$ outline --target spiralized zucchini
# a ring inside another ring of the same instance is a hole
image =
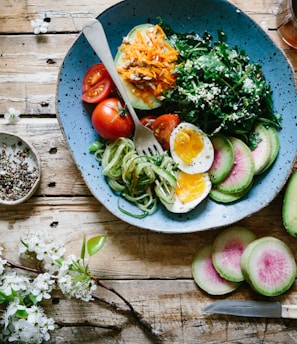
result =
[[[153,213],[156,209],[158,203],[158,199],[162,199],[164,202],[173,203],[175,189],[177,182],[175,176],[175,172],[177,169],[177,165],[168,154],[150,156],[139,155],[136,150],[133,140],[126,138],[120,138],[115,141],[107,144],[104,151],[101,145],[97,145],[99,150],[93,150],[96,160],[101,162],[103,169],[103,174],[106,178],[108,184],[115,192],[134,204],[142,211],[141,215],[131,214],[120,207],[121,211],[135,217],[144,217]],[[90,147],[96,147],[95,143]]]

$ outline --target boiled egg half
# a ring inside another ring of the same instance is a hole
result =
[[[173,159],[178,165],[179,169],[189,174],[193,174],[205,172],[209,170],[214,160],[214,149],[210,140],[206,134],[194,125],[186,122],[181,122],[172,132],[170,138],[170,152]]]
[[[167,203],[161,200],[164,205],[170,212],[177,213],[184,213],[188,212],[197,206],[202,200],[206,198],[209,193],[211,189],[211,182],[208,173],[202,173],[188,174],[184,172],[179,170],[176,174],[177,186],[175,190],[174,199],[173,203]]]

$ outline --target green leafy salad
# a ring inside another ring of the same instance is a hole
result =
[[[182,120],[199,126],[206,134],[210,135],[219,132],[229,135],[240,136],[252,147],[254,138],[250,136],[253,132],[255,123],[260,123],[280,129],[281,116],[274,114],[273,109],[272,92],[270,86],[266,81],[260,65],[256,63],[250,63],[250,58],[236,47],[231,49],[226,42],[227,38],[223,31],[218,30],[218,41],[214,42],[212,36],[206,32],[203,36],[193,33],[176,33],[164,21],[160,20],[160,25],[164,30],[171,45],[179,51],[179,60],[176,66],[177,75],[176,87],[167,91],[165,95],[166,101],[175,112],[181,116]]]

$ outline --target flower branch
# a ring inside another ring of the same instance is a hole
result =
[[[98,252],[104,245],[106,241],[106,235],[99,235],[88,240],[84,237],[79,258],[72,254],[64,258],[65,248],[55,242],[53,237],[42,232],[36,232],[21,240],[19,253],[22,259],[35,263],[35,267],[27,266],[12,262],[2,258],[2,248],[0,248],[0,304],[7,306],[1,320],[2,332],[0,336],[0,342],[36,343],[42,343],[50,339],[50,332],[55,330],[59,326],[64,326],[47,317],[40,305],[43,299],[50,299],[52,290],[60,290],[65,297],[79,299],[87,302],[94,300],[104,303],[116,311],[124,313],[136,322],[155,343],[162,343],[162,335],[151,326],[126,298],[113,288],[104,284],[100,279],[92,275],[89,269],[90,258]],[[97,287],[105,289],[112,293],[125,303],[125,307],[95,294]],[[27,277],[28,273],[38,275],[34,279]],[[24,273],[18,274],[15,269]]]

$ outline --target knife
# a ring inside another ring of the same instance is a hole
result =
[[[232,300],[222,300],[213,303],[207,306],[203,310],[204,312],[209,313],[225,314],[238,316],[255,317],[278,318],[292,318],[297,319],[297,305],[284,305],[279,302],[261,301],[254,301]]]

